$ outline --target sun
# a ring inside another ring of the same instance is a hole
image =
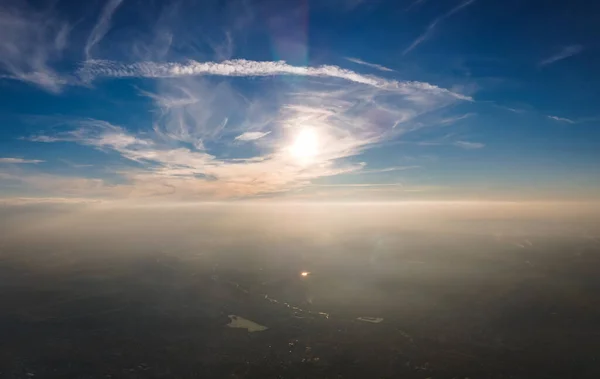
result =
[[[318,140],[318,136],[316,132],[312,129],[307,128],[302,130],[296,135],[292,144],[290,147],[290,152],[293,157],[298,160],[302,162],[310,161],[313,158],[318,154],[319,145]]]

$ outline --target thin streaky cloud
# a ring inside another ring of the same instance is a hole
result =
[[[474,113],[468,113],[460,116],[450,117],[441,120],[439,123],[444,125],[456,123],[457,122],[471,117],[475,115]]]
[[[60,159],[59,161],[73,168],[83,168],[92,167],[95,165],[89,164],[82,164],[76,163],[66,159]]]
[[[382,65],[372,63],[364,61],[358,58],[346,57],[345,59],[351,62],[369,67],[382,71],[391,72],[396,71]]]
[[[270,130],[269,132],[246,132],[242,134],[235,137],[235,140],[242,141],[250,141],[257,140],[264,137],[269,134],[270,134]]]
[[[208,42],[215,54],[215,58],[220,61],[229,59],[232,57],[234,48],[234,43],[231,32],[227,31],[225,33],[224,40],[220,43],[214,42],[210,40]]]
[[[92,48],[99,43],[109,30],[111,26],[111,20],[112,16],[117,9],[121,4],[123,0],[109,0],[104,7],[98,20],[96,24],[92,30],[87,40],[85,47],[85,53],[86,59],[90,59],[90,53]]]
[[[105,60],[94,60],[86,61],[78,71],[79,77],[85,82],[90,82],[99,77],[126,78],[130,77],[147,78],[166,78],[207,75],[237,77],[246,77],[288,75],[335,78],[405,94],[409,94],[420,91],[441,95],[448,95],[463,100],[473,100],[470,96],[463,95],[425,82],[389,80],[371,75],[363,75],[354,71],[330,65],[323,65],[315,67],[289,65],[284,61],[254,61],[242,59],[236,59],[219,62],[205,62],[189,61],[185,64],[175,63],[141,62],[126,64]]]
[[[402,187],[405,186],[401,183],[382,183],[378,184],[372,183],[354,183],[350,184],[311,184],[311,186],[320,187]]]
[[[390,167],[379,169],[364,170],[356,172],[356,174],[366,174],[381,173],[398,171],[402,171],[416,169],[421,168],[421,166],[418,166],[414,165],[412,166],[400,166]]]
[[[51,63],[59,59],[68,43],[68,37],[71,29],[68,23],[64,22],[49,11],[39,11],[31,7],[27,6],[26,2],[15,2],[12,7],[6,2],[0,3],[0,78],[17,80],[35,85],[53,93],[57,93],[61,91],[63,85],[67,84],[69,79],[62,76],[52,67]]]
[[[475,0],[466,0],[443,15],[437,18],[432,22],[428,26],[424,33],[423,33],[407,48],[403,51],[403,55],[407,54],[423,42],[429,38],[430,38],[433,32],[439,23],[445,19],[451,16],[462,9],[475,2]]]
[[[60,141],[59,140],[58,138],[44,135],[36,135],[38,136],[24,137],[19,139],[35,142],[47,142],[47,143]]]
[[[571,124],[575,124],[576,122],[576,121],[566,118],[562,117],[554,116],[549,115],[548,118],[556,121],[563,122]]]
[[[0,164],[36,164],[45,162],[46,161],[40,160],[34,160],[18,158],[8,157],[3,157],[5,158],[0,158]]]
[[[461,148],[469,150],[478,149],[485,147],[485,144],[477,142],[461,141],[458,141],[454,142],[454,145]]]
[[[585,49],[582,45],[571,45],[564,47],[561,51],[556,54],[549,57],[543,60],[539,64],[539,66],[544,66],[549,65],[558,61],[571,57],[580,53]]]
[[[515,113],[522,114],[527,112],[526,110],[517,108],[508,107],[506,106],[496,105],[496,107]]]

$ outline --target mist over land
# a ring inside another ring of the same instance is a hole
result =
[[[557,372],[575,373],[578,378],[598,375],[594,346],[600,343],[597,267],[600,263],[600,226],[596,204],[561,203],[409,202],[405,203],[306,204],[243,203],[127,205],[115,204],[3,206],[2,210],[0,316],[3,333],[0,357],[4,374],[16,376],[32,373],[45,377],[99,377],[98,373],[115,377],[291,377],[410,377],[550,377]],[[252,334],[244,329],[226,328],[232,314],[269,328]],[[384,320],[376,324],[359,320],[369,317]]]

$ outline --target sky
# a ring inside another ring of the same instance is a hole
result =
[[[166,1],[117,0],[99,1],[2,1],[0,7],[0,197],[3,203],[149,202],[154,203],[256,201],[598,201],[600,181],[600,45],[600,3],[580,0],[556,2],[525,0],[418,0]]]

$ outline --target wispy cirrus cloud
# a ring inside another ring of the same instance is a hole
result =
[[[0,67],[5,73],[2,77],[23,81],[43,88],[48,91],[56,93],[60,91],[63,85],[68,83],[69,79],[63,76],[53,69],[51,63],[59,58],[67,45],[70,28],[69,24],[59,19],[49,11],[42,12],[27,6],[25,2],[9,2],[0,5]]]
[[[362,170],[361,169],[360,174],[365,174],[382,173],[393,172],[410,170],[417,169],[421,168],[421,166],[413,165],[411,166],[397,166],[389,167],[378,169],[372,169]]]
[[[567,118],[555,116],[549,115],[548,118],[556,121],[563,122],[571,124],[573,124],[577,122],[575,121]]]
[[[560,116],[547,115],[546,117],[549,119],[559,122],[571,124],[579,124],[592,123],[596,123],[600,121],[600,117],[596,116],[584,117],[574,118],[558,117]]]
[[[466,0],[461,3],[452,9],[448,12],[440,16],[430,23],[425,31],[418,38],[414,40],[412,44],[403,51],[403,55],[407,54],[414,49],[419,45],[431,37],[437,26],[445,19],[451,16],[459,11],[475,2],[475,0]]]
[[[337,165],[330,159],[320,159],[319,164],[311,165],[299,164],[282,148],[264,156],[230,160],[216,157],[206,152],[183,147],[174,147],[129,133],[122,128],[99,120],[82,120],[77,122],[81,126],[76,129],[54,136],[52,141],[67,141],[93,147],[105,151],[113,151],[132,161],[143,163],[145,167],[121,171],[120,175],[125,179],[125,184],[112,185],[101,181],[90,183],[99,185],[95,192],[101,193],[100,188],[111,197],[136,196],[174,196],[188,198],[202,197],[225,198],[247,197],[259,194],[272,194],[296,188],[317,177],[336,175],[358,169],[362,166],[350,165]],[[53,185],[61,182],[55,178],[32,176],[28,183],[43,187],[46,178]],[[89,190],[81,184],[82,194]],[[34,140],[41,140],[35,136]]]
[[[495,107],[501,109],[509,111],[513,113],[522,114],[523,114],[529,111],[521,108],[510,107],[502,105],[494,104]]]
[[[469,150],[478,149],[485,147],[485,144],[477,142],[463,141],[458,141],[454,142],[454,145],[461,148]]]
[[[158,196],[191,199],[239,198],[279,194],[308,187],[315,179],[358,172],[368,173],[402,171],[409,167],[391,167],[372,170],[350,158],[355,157],[385,141],[400,137],[409,130],[426,127],[426,123],[411,123],[415,118],[461,101],[472,101],[471,97],[424,82],[395,80],[361,73],[336,66],[295,66],[282,61],[254,61],[241,59],[201,62],[191,60],[183,62],[140,61],[133,63],[91,59],[84,62],[75,75],[88,84],[98,78],[146,78],[137,93],[152,100],[152,129],[141,133],[96,119],[72,119],[63,121],[68,130],[54,133],[41,133],[28,137],[30,141],[43,143],[68,142],[119,155],[128,164],[118,171],[119,180],[113,181],[103,178],[63,178],[46,175],[28,175],[26,185],[59,192],[61,186],[68,186],[71,196],[82,197],[87,193],[102,197],[119,197]],[[113,0],[108,2],[88,38],[84,51],[88,58],[110,28],[111,17],[122,2]],[[318,148],[310,157],[298,158],[291,149],[299,133],[309,128],[317,137]],[[293,81],[268,81],[268,91],[261,91],[266,81],[249,81],[240,86],[244,78],[278,76],[286,75],[309,77],[313,80]],[[351,58],[354,63],[390,72],[386,67]],[[220,76],[221,80],[207,80],[204,76]],[[254,141],[251,145],[239,142]]]
[[[584,49],[583,45],[579,45],[571,45],[563,47],[559,52],[551,56],[546,58],[539,62],[538,66],[546,66],[581,53]]]
[[[27,140],[34,142],[56,142],[60,140],[58,138],[44,135],[38,135],[36,136],[32,136],[24,138],[22,138],[20,139]]]
[[[211,41],[209,41],[209,44],[214,51],[215,55],[215,58],[219,61],[230,59],[232,57],[234,49],[234,43],[233,38],[231,32],[228,31],[224,33],[224,37],[223,41],[219,43]]]
[[[453,124],[457,122],[474,116],[476,114],[472,113],[466,113],[468,114],[458,115],[460,116],[447,117],[440,120],[439,123],[443,125]]]
[[[111,20],[112,16],[117,9],[121,4],[123,0],[109,0],[105,5],[101,13],[86,42],[84,50],[85,55],[86,59],[90,59],[90,54],[93,47],[99,43],[109,30],[111,26]]]
[[[570,118],[553,115],[549,115],[535,110],[530,108],[529,109],[513,108],[505,106],[499,105],[494,105],[495,107],[509,111],[513,113],[520,114],[527,114],[527,113],[559,122],[563,123],[572,124],[578,124],[598,122],[600,119],[600,117],[596,116],[581,117],[575,118]]]
[[[382,65],[367,62],[357,58],[347,57],[345,59],[351,62],[361,65],[369,67],[382,71],[389,72],[393,72],[394,70],[389,68]]]
[[[434,93],[447,94],[463,100],[472,100],[471,97],[453,92],[428,83],[413,81],[401,81],[384,79],[376,76],[369,76],[336,66],[324,65],[315,67],[290,65],[283,61],[253,61],[242,59],[237,59],[218,62],[205,62],[189,61],[185,63],[175,63],[141,62],[130,64],[104,60],[95,60],[87,61],[78,71],[78,75],[85,81],[91,81],[98,77],[107,77],[122,78],[131,77],[154,78],[168,78],[192,76],[204,76],[211,75],[215,76],[246,77],[290,75],[341,79],[352,82],[406,94],[415,91],[425,91]]]
[[[191,77],[184,81],[176,81],[165,79],[158,79],[154,92],[140,91],[142,95],[150,97],[154,102],[158,110],[153,129],[156,134],[164,141],[186,142],[193,145],[197,148],[202,149],[205,141],[214,141],[220,139],[224,131],[237,135],[250,131],[261,132],[271,116],[258,101],[250,101],[248,97],[241,94],[228,81],[223,81],[216,84],[207,81],[200,77]],[[260,98],[265,99],[267,95],[261,94]],[[230,122],[230,118],[239,122]]]
[[[155,92],[140,91],[141,95],[151,97],[157,108],[154,133],[136,134],[126,129],[103,121],[88,119],[70,121],[71,130],[53,134],[31,136],[30,141],[51,143],[61,141],[71,142],[101,150],[114,152],[137,164],[128,169],[120,170],[121,182],[113,184],[102,182],[102,191],[94,186],[94,194],[104,191],[111,196],[162,196],[191,199],[206,198],[238,198],[279,194],[307,187],[314,179],[357,172],[389,172],[409,169],[401,167],[368,170],[364,163],[354,163],[347,159],[356,156],[384,141],[395,138],[416,127],[409,122],[416,117],[461,100],[451,93],[425,83],[410,84],[400,91],[389,91],[386,86],[381,87],[354,82],[303,82],[300,88],[284,86],[280,88],[270,86],[273,98],[265,97],[262,91],[252,91],[253,97],[243,96],[232,84],[203,82],[202,78],[191,78],[185,81],[159,81]],[[313,130],[319,139],[317,153],[309,159],[298,159],[291,149],[296,135],[307,128]],[[262,151],[255,155],[229,158],[232,149],[241,148],[235,141],[260,141]],[[229,146],[228,150],[210,149],[216,144]]]
[[[2,157],[4,158],[0,158],[0,164],[4,163],[5,164],[36,164],[46,162],[42,160],[41,160],[17,158],[11,157]]]
[[[269,134],[271,133],[269,132],[245,132],[235,137],[235,140],[242,141],[252,141],[257,140],[264,137]]]

